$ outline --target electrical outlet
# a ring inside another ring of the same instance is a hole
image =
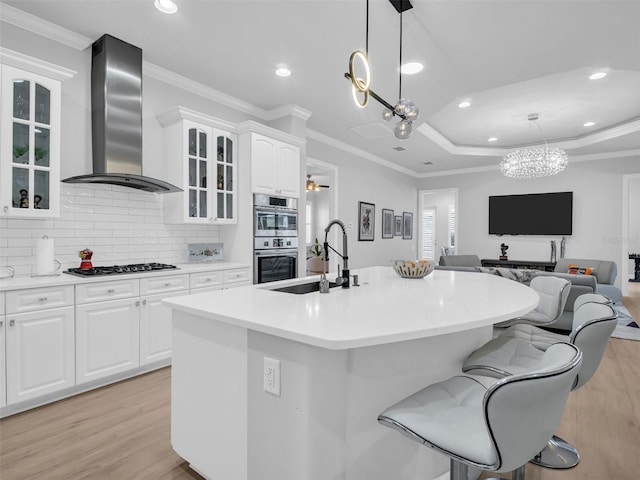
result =
[[[281,374],[280,365],[280,361],[268,357],[264,357],[263,378],[263,387],[265,391],[274,395],[280,396]]]

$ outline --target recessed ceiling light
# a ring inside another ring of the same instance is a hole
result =
[[[168,14],[172,14],[177,12],[177,6],[173,1],[169,0],[155,0],[154,4],[157,9],[162,12]]]
[[[459,109],[460,108],[466,108],[470,106],[472,104],[468,101],[464,101],[458,104]]]
[[[291,75],[291,71],[288,67],[284,66],[280,66],[275,70],[275,74],[278,76],[283,77],[287,77]]]
[[[587,122],[582,125],[585,127],[590,127],[595,125],[595,122],[591,121]]]
[[[496,137],[491,137],[486,140],[489,142],[494,142],[498,140],[498,138]]]
[[[589,76],[589,79],[594,80],[600,79],[604,78],[607,74],[606,72],[597,72]]]
[[[401,68],[401,73],[409,75],[416,74],[423,70],[424,67],[422,63],[418,62],[410,62],[403,64]]]

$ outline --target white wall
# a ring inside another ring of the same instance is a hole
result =
[[[417,227],[417,200],[416,179],[412,177],[337,149],[326,144],[311,140],[307,144],[307,153],[310,157],[338,166],[337,174],[339,187],[338,194],[338,218],[351,228],[347,228],[350,269],[376,265],[389,265],[391,259],[407,259],[416,258],[418,232]],[[382,208],[394,210],[394,215],[402,215],[403,211],[412,212],[414,215],[413,240],[403,240],[401,236],[382,240]],[[374,241],[358,241],[358,201],[376,204],[375,217]],[[341,251],[341,239],[337,249]]]
[[[530,180],[514,180],[503,177],[498,171],[427,178],[421,179],[418,183],[420,189],[459,187],[457,220],[458,224],[458,241],[457,254],[476,254],[481,258],[497,258],[500,253],[500,244],[504,242],[510,247],[508,252],[510,259],[519,260],[546,261],[550,258],[550,240],[556,240],[558,247],[561,237],[547,236],[497,236],[488,234],[488,196],[495,195],[574,191],[573,235],[566,238],[566,258],[589,258],[616,261],[619,266],[623,260],[622,249],[622,174],[640,172],[640,157],[621,159],[614,159],[607,163],[595,162],[571,162],[565,171],[553,177]],[[620,275],[616,282],[620,286]]]

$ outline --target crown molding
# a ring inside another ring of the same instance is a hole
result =
[[[456,145],[451,142],[438,131],[424,121],[423,123],[415,129],[424,135],[447,152],[454,155],[483,156],[503,156],[510,151],[519,148],[527,146],[542,145],[542,143],[496,148],[477,146]],[[548,142],[546,144],[566,150],[571,150],[585,147],[596,144],[622,136],[640,131],[640,119],[633,119],[627,122],[604,129],[577,138]]]
[[[266,115],[264,110],[249,103],[198,82],[146,61],[143,61],[143,75],[147,76],[172,85],[221,104],[258,118],[262,118]]]
[[[76,71],[20,53],[1,47],[0,48],[0,63],[22,69],[60,81],[65,81],[76,75]]]
[[[296,105],[291,104],[278,107],[271,110],[265,111],[264,117],[262,119],[266,121],[270,121],[281,118],[291,116],[298,118],[306,122],[311,116],[312,112]]]
[[[173,124],[181,120],[190,120],[205,125],[224,130],[228,132],[235,132],[236,124],[227,121],[216,117],[180,106],[168,110],[169,111],[156,115],[156,118],[163,127]]]
[[[414,177],[419,176],[415,171],[405,168],[383,158],[377,156],[329,136],[312,129],[307,129],[307,138],[312,139],[367,160],[374,162],[407,175]]]
[[[83,50],[91,45],[94,41],[84,36],[76,33],[72,31],[11,6],[4,3],[0,2],[1,17],[1,21],[7,23],[68,46],[78,50]]]
[[[569,164],[579,162],[606,160],[611,160],[619,158],[624,158],[636,156],[640,157],[640,149],[636,149],[617,152],[607,152],[594,154],[576,155],[569,156]],[[499,164],[480,167],[474,167],[463,169],[450,170],[427,173],[423,173],[414,175],[418,178],[425,178],[458,175],[487,172],[499,170]]]
[[[248,120],[239,123],[236,125],[235,132],[239,134],[252,133],[258,133],[296,146],[301,147],[308,141],[304,138],[301,138],[292,134],[275,129],[269,126],[255,121]]]

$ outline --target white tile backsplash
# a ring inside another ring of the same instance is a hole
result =
[[[17,275],[29,275],[35,272],[36,254],[35,249],[36,239],[45,235],[55,240],[55,258],[61,262],[63,269],[78,267],[81,261],[76,253],[86,247],[94,251],[92,262],[96,265],[106,265],[149,262],[187,263],[187,243],[219,242],[219,227],[212,225],[163,225],[163,195],[141,192],[123,187],[102,185],[89,186],[83,185],[61,184],[61,214],[59,218],[42,220],[20,219],[0,219],[0,266],[14,265]]]

